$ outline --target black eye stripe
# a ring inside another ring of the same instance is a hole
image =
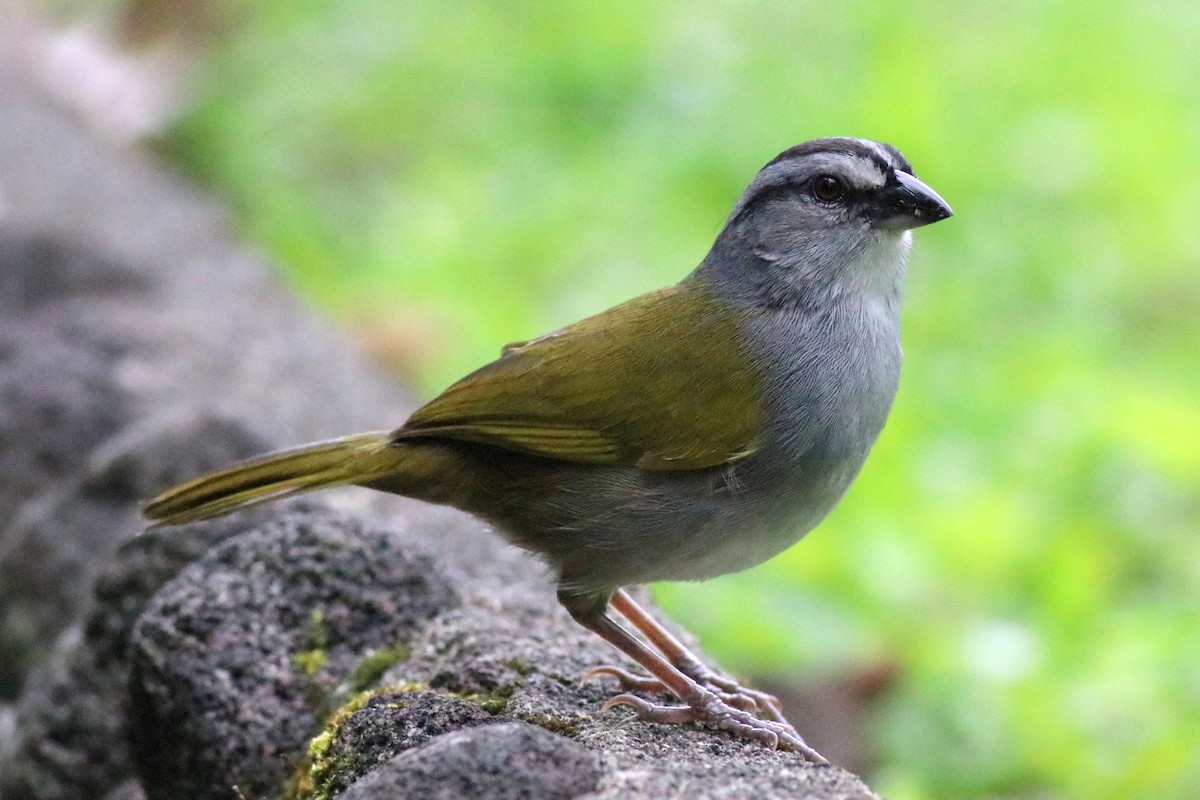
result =
[[[747,206],[753,205],[774,200],[799,198],[804,202],[813,203],[815,199],[813,194],[810,179],[801,181],[793,180],[764,187],[747,201]],[[851,207],[867,202],[873,192],[852,186],[844,182],[846,186],[846,192],[833,203],[828,205]]]

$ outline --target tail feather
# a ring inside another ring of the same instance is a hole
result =
[[[160,525],[172,525],[208,519],[263,503],[322,488],[364,482],[394,466],[395,458],[386,458],[390,445],[390,432],[371,432],[275,452],[237,463],[170,488],[149,501],[143,509],[144,516]]]

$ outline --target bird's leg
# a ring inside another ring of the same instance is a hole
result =
[[[728,704],[794,729],[783,716],[779,700],[770,694],[742,686],[735,681],[715,673],[707,667],[681,642],[638,605],[624,589],[620,589],[612,597],[611,606],[620,613],[659,650],[670,664],[697,683],[713,691]],[[667,690],[660,680],[635,675],[616,666],[602,666],[591,671],[584,679],[605,675],[616,678],[624,691],[662,692]]]
[[[622,704],[632,707],[639,719],[656,723],[677,724],[690,722],[710,725],[738,736],[765,744],[770,747],[797,752],[812,763],[824,764],[828,762],[807,744],[789,725],[759,718],[726,702],[718,693],[685,674],[622,627],[608,613],[608,597],[584,596],[559,591],[559,599],[577,622],[597,634],[626,654],[651,674],[659,686],[677,697],[684,704],[677,706],[659,705],[627,693],[614,696],[603,705],[605,710]]]

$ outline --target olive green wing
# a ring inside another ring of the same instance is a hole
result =
[[[761,377],[741,343],[738,312],[710,295],[699,282],[689,281],[633,300],[545,336],[505,348],[500,358],[462,379],[419,410],[393,436],[393,441],[431,437],[476,442],[545,457],[596,464],[626,464],[654,470],[683,470],[710,467],[745,457],[756,449],[762,413]]]

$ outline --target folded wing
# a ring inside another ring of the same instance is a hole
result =
[[[507,347],[500,358],[460,380],[412,415],[405,425],[392,434],[393,441],[432,437],[480,443],[543,457],[597,464],[625,464],[652,470],[690,470],[715,466],[745,457],[755,450],[762,416],[761,379],[750,355],[743,349],[738,312],[706,293],[702,284],[691,281],[648,294],[540,338]]]

